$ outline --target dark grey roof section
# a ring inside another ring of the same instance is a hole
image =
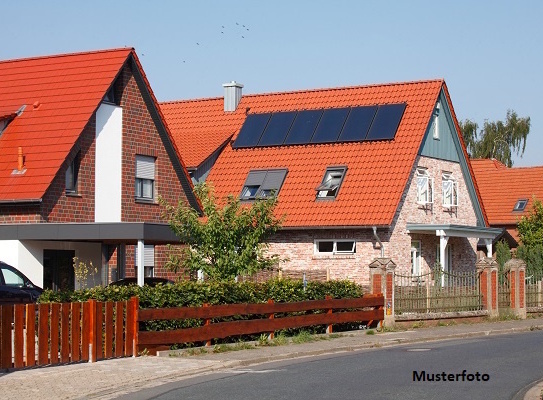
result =
[[[116,223],[34,223],[12,224],[0,224],[0,240],[29,240],[52,241],[78,241],[135,244],[138,240],[142,240],[147,244],[156,244],[179,243],[180,241],[167,224],[163,223],[133,222],[120,222]]]
[[[201,214],[202,212],[200,205],[194,194],[192,187],[192,183],[185,170],[175,149],[162,119],[158,111],[146,84],[136,63],[134,57],[130,55],[130,60],[133,73],[146,105],[164,145],[168,155],[172,163],[174,169],[180,181],[188,201],[191,206]]]
[[[416,233],[437,235],[437,231],[443,231],[446,236],[455,237],[468,237],[486,239],[493,239],[502,233],[503,228],[490,228],[478,226],[473,226],[449,224],[429,224],[407,223],[406,228],[410,233]]]

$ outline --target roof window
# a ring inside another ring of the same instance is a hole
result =
[[[519,212],[524,211],[528,202],[528,200],[526,199],[519,199],[516,203],[513,210],[515,212]]]
[[[317,194],[317,199],[332,199],[336,198],[346,172],[346,167],[329,167],[326,171],[323,179],[321,184],[316,188]]]
[[[264,199],[277,195],[283,183],[287,173],[287,169],[275,169],[273,170],[266,170],[250,171],[248,175],[240,195],[240,199],[249,201],[259,199]]]

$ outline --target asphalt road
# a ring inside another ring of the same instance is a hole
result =
[[[488,400],[511,399],[533,382],[543,377],[543,330],[519,334],[460,340],[414,344],[361,351],[339,355],[315,357],[263,364],[245,369],[234,369],[187,379],[131,394],[121,399],[155,399],[159,400],[180,399],[202,400],[225,399],[247,400],[251,399],[312,399],[400,399],[404,400],[417,399],[483,399]]]

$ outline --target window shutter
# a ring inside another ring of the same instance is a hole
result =
[[[154,267],[155,265],[154,261],[155,257],[155,246],[153,245],[146,245],[148,244],[144,245],[144,266],[149,267]],[[136,244],[135,249],[135,265],[137,268],[138,264],[138,248]]]
[[[267,171],[250,171],[248,175],[244,186],[261,186],[266,176]]]
[[[263,182],[261,186],[261,190],[274,190],[277,192],[282,185],[283,182],[286,175],[287,170],[272,170],[268,171]]]
[[[153,157],[138,155],[136,155],[136,178],[155,180],[155,158]]]

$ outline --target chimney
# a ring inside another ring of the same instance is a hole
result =
[[[18,164],[17,171],[23,171],[25,162],[25,158],[24,156],[22,147],[18,147]]]
[[[243,85],[232,80],[230,83],[223,84],[224,90],[224,112],[234,112],[238,105],[241,100],[242,95],[242,91]]]

